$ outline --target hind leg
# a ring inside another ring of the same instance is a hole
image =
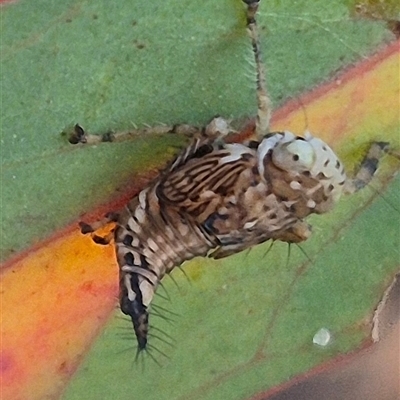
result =
[[[229,122],[221,117],[214,117],[203,129],[195,126],[186,124],[168,125],[163,125],[133,129],[128,131],[116,132],[111,132],[101,135],[88,134],[79,124],[75,125],[72,132],[68,133],[67,132],[68,140],[71,144],[87,144],[94,145],[107,142],[119,142],[128,141],[140,137],[151,135],[173,134],[184,135],[191,138],[200,137],[214,138],[228,136],[226,135],[237,133],[234,129],[230,127]]]
[[[68,140],[71,144],[89,144],[93,145],[106,142],[121,142],[131,140],[135,138],[151,135],[158,135],[170,133],[175,134],[181,134],[189,136],[193,136],[202,130],[192,125],[179,124],[177,125],[163,125],[151,127],[146,127],[134,129],[126,131],[116,132],[111,132],[101,135],[95,135],[87,133],[78,123],[74,127],[72,132],[66,133]]]

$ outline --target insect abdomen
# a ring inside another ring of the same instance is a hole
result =
[[[164,275],[168,273],[176,266],[196,256],[205,256],[211,247],[215,247],[214,241],[199,227],[190,221],[177,209],[164,203],[156,194],[157,184],[151,187],[143,190],[139,195],[131,200],[118,220],[115,235],[115,243],[118,262],[120,269],[120,303],[122,312],[131,317],[140,350],[145,349],[147,344],[148,320],[148,310],[157,287]]]

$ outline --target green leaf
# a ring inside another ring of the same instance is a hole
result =
[[[90,2],[41,0],[10,5],[3,9],[2,70],[2,88],[7,97],[2,105],[3,123],[1,135],[2,169],[2,258],[25,248],[77,219],[79,215],[109,201],[116,191],[124,191],[136,174],[161,166],[185,140],[170,136],[141,138],[128,144],[107,144],[96,147],[72,147],[59,133],[76,121],[92,132],[126,129],[132,124],[181,123],[203,124],[216,114],[234,118],[255,114],[254,76],[251,51],[244,27],[243,6],[241,0],[138,2]],[[190,277],[191,285],[178,270],[172,274],[179,288],[166,278],[164,284],[172,303],[159,297],[155,303],[178,314],[172,324],[153,315],[151,323],[175,338],[174,348],[153,338],[154,346],[171,358],[166,358],[153,348],[151,353],[164,368],[154,363],[148,354],[134,362],[136,344],[129,323],[117,318],[108,325],[65,392],[64,399],[137,398],[241,399],[271,387],[337,354],[355,348],[369,335],[368,316],[378,300],[385,283],[398,267],[398,212],[390,204],[398,204],[399,182],[399,178],[381,195],[371,189],[343,201],[332,214],[311,219],[314,229],[313,239],[302,246],[308,257],[294,246],[289,255],[284,244],[276,244],[267,255],[268,244],[224,260],[195,260],[183,268]],[[392,37],[381,22],[351,20],[345,1],[304,1],[287,4],[271,1],[262,3],[260,22],[270,90],[276,106],[334,75],[337,70],[369,55]],[[325,350],[313,346],[312,337],[323,326],[333,332],[334,342]],[[395,138],[396,131],[394,127],[388,136]],[[388,188],[385,180],[378,191]]]

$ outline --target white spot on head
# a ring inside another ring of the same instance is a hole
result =
[[[306,141],[302,139],[294,138],[291,142],[279,143],[272,152],[272,160],[275,165],[283,170],[294,172],[302,172],[310,170],[315,162],[316,156],[314,148]]]
[[[320,139],[311,136],[308,141],[315,151],[317,157],[310,171],[311,175],[315,177],[320,173],[323,173],[327,178],[323,183],[325,193],[329,195],[334,201],[338,200],[344,187],[338,184],[346,179],[346,175],[341,168],[336,168],[337,163],[342,164],[331,148],[324,142]],[[334,189],[327,189],[333,185]]]

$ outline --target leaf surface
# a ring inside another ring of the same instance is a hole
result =
[[[98,247],[72,227],[62,231],[58,235],[5,264],[2,279],[3,322],[2,327],[3,380],[7,398],[40,399],[60,393],[80,364],[63,397],[68,400],[105,398],[192,399],[244,398],[277,384],[341,352],[351,351],[369,336],[369,317],[384,287],[399,266],[399,215],[394,206],[399,203],[399,180],[390,180],[399,163],[387,158],[374,187],[346,199],[329,215],[311,218],[315,234],[303,247],[310,259],[293,247],[287,263],[287,247],[278,244],[264,257],[269,244],[218,262],[200,258],[183,266],[191,281],[190,285],[179,271],[172,273],[180,289],[167,279],[163,280],[171,302],[158,297],[156,303],[180,315],[172,325],[153,315],[154,325],[176,338],[175,348],[154,339],[154,345],[171,358],[152,353],[163,366],[161,370],[148,356],[143,367],[133,362],[136,346],[129,322],[114,318],[103,328],[115,304],[117,273],[112,247]],[[244,29],[243,7],[240,1],[166,2],[159,3],[50,1],[13,3],[3,8],[2,87],[8,98],[3,102],[2,151],[2,258],[28,247],[105,202],[118,203],[123,193],[136,191],[140,184],[138,174],[159,168],[185,140],[176,136],[144,137],[130,143],[83,147],[71,147],[58,133],[77,121],[93,132],[129,128],[131,123],[184,122],[203,124],[216,114],[234,118],[255,114],[254,83],[248,39]],[[260,18],[270,89],[276,105],[293,95],[294,99],[274,115],[274,129],[290,129],[300,134],[306,127],[334,146],[350,171],[361,158],[369,139],[384,140],[399,148],[398,125],[399,67],[397,43],[373,56],[369,55],[391,37],[381,22],[350,20],[347,8],[340,0],[329,4],[301,0],[290,7],[263,2]],[[312,347],[312,335],[322,326],[331,330],[336,340],[325,350]],[[361,58],[365,60],[342,76],[298,99],[296,95],[333,76],[336,70]],[[87,354],[94,339],[101,331],[101,336]]]

